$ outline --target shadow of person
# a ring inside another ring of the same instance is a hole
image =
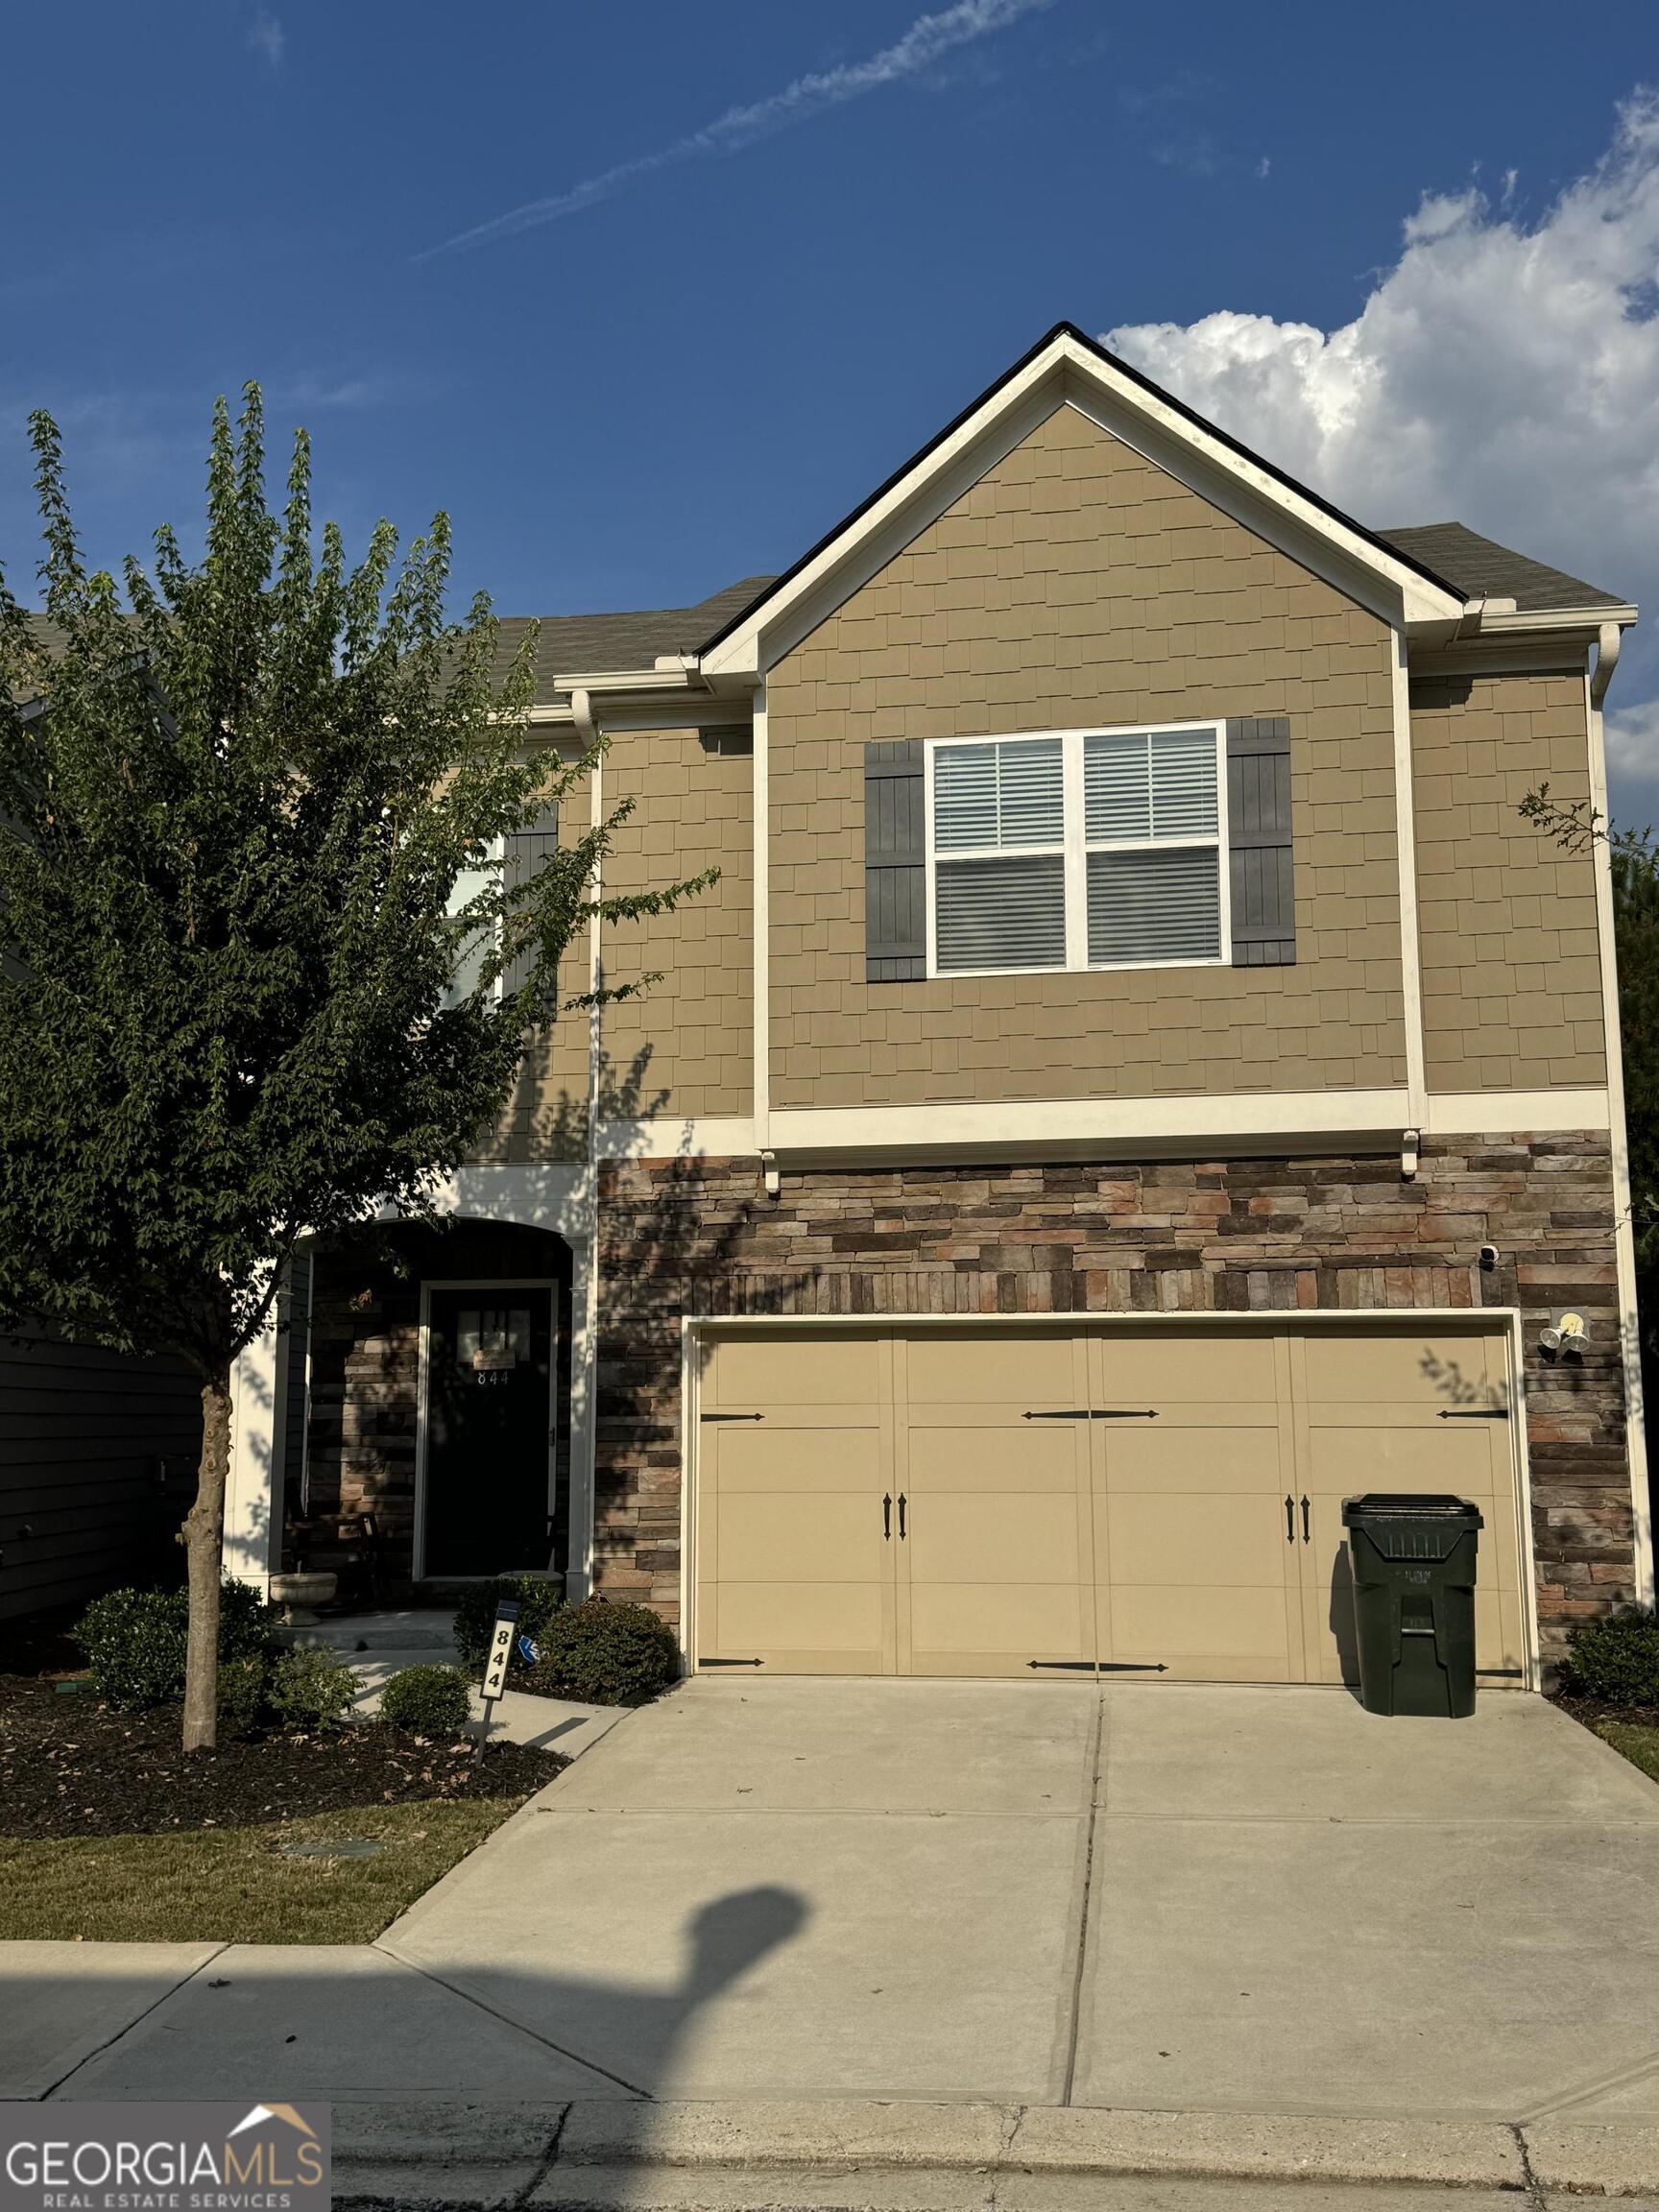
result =
[[[690,1919],[687,1931],[689,1958],[677,1997],[687,2015],[724,1991],[772,1952],[798,1936],[811,1914],[809,1907],[798,1892],[776,1886],[763,1886],[724,1896],[701,1908]]]

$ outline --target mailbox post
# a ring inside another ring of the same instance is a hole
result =
[[[475,1763],[479,1762],[491,1728],[493,1707],[504,1693],[519,1607],[517,1601],[504,1599],[497,1605],[493,1639],[482,1682],[483,1717],[475,1753]]]

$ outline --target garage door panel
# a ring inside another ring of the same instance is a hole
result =
[[[1242,1422],[1185,1431],[1159,1427],[1157,1431],[1115,1431],[1105,1441],[1102,1480],[1113,1496],[1142,1493],[1162,1496],[1187,1485],[1196,1476],[1206,1493],[1277,1494],[1285,1487],[1281,1432],[1277,1421],[1251,1426]]]
[[[1080,1379],[1074,1332],[998,1336],[986,1332],[942,1333],[919,1332],[902,1339],[907,1397],[914,1404],[930,1402],[960,1406],[990,1404],[1005,1406],[1016,1414],[1044,1405],[1074,1405]]]
[[[879,1578],[884,1564],[879,1504],[876,1500],[851,1495],[746,1495],[739,1503],[728,1496],[722,1499],[713,1569],[717,1580],[763,1578],[772,1575],[787,1580],[846,1582]]]
[[[1166,1335],[1140,1327],[1096,1334],[1103,1407],[1157,1406],[1160,1409],[1205,1405],[1238,1407],[1255,1402],[1272,1407],[1277,1399],[1276,1348],[1270,1333],[1205,1329],[1181,1331]]]
[[[1024,1432],[973,1428],[954,1416],[929,1429],[911,1423],[902,1484],[913,1498],[940,1492],[967,1494],[989,1491],[1018,1495],[1075,1492],[1079,1478],[1080,1445],[1076,1431],[1069,1425]]]
[[[1284,1580],[1286,1545],[1283,1509],[1276,1501],[1255,1496],[1231,1497],[1198,1492],[1107,1498],[1103,1546],[1097,1537],[1097,1571],[1118,1592],[1137,1583],[1166,1587],[1179,1582],[1198,1591]]]
[[[1227,1664],[1220,1679],[1243,1679],[1238,1670],[1253,1670],[1255,1679],[1282,1680],[1289,1677],[1292,1641],[1286,1591],[1282,1580],[1261,1584],[1197,1589],[1182,1584],[1147,1584],[1112,1593],[1113,1653],[1116,1663],[1162,1664],[1191,1678],[1208,1665]]]
[[[974,1580],[1077,1584],[1084,1565],[1076,1501],[1070,1494],[980,1494],[956,1495],[941,1509],[938,1502],[919,1496],[910,1505],[908,1517],[908,1562],[912,1586]]]
[[[912,1591],[911,1647],[912,1671],[1031,1672],[1030,1660],[1078,1660],[1092,1657],[1092,1639],[1083,1592],[1075,1578],[1051,1583],[989,1581],[925,1586]]]
[[[720,1648],[726,1656],[742,1657],[763,1654],[773,1662],[782,1654],[833,1653],[860,1661],[882,1645],[883,1615],[881,1592],[872,1583],[851,1584],[822,1580],[770,1580],[723,1582],[719,1596]],[[861,1664],[848,1671],[872,1671]]]
[[[1300,1389],[1310,1406],[1377,1404],[1397,1413],[1433,1414],[1443,1407],[1506,1406],[1508,1397],[1504,1341],[1493,1333],[1448,1331],[1431,1323],[1422,1328],[1407,1324],[1375,1332],[1342,1328],[1305,1334],[1301,1346],[1303,1368]]]
[[[723,1431],[718,1444],[718,1485],[723,1496],[760,1493],[851,1492],[862,1495],[878,1484],[882,1460],[880,1432],[873,1428],[817,1428],[799,1425],[792,1419],[787,1425]]]
[[[1492,1441],[1484,1429],[1438,1428],[1352,1419],[1346,1410],[1340,1419],[1318,1419],[1310,1426],[1310,1468],[1318,1487],[1354,1496],[1365,1491],[1399,1490],[1425,1494],[1459,1492],[1483,1502],[1491,1497],[1494,1478]]]
[[[703,1407],[723,1409],[814,1405],[830,1410],[855,1406],[873,1407],[879,1401],[884,1346],[878,1336],[828,1333],[817,1337],[783,1331],[776,1334],[724,1338],[714,1345],[703,1380]]]

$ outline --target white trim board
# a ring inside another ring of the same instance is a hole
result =
[[[775,1110],[769,1118],[770,1146],[801,1167],[816,1158],[845,1166],[933,1165],[946,1156],[1027,1158],[1167,1156],[1199,1147],[1258,1158],[1277,1145],[1296,1154],[1346,1145],[1368,1153],[1393,1150],[1408,1121],[1409,1094],[1401,1090],[994,1103]],[[1420,1124],[1425,1137],[1605,1132],[1611,1127],[1605,1088],[1431,1094]],[[607,1122],[599,1128],[601,1160],[752,1158],[764,1148],[757,1121],[744,1116]]]
[[[1431,1319],[1436,1327],[1474,1334],[1503,1332],[1508,1350],[1511,1400],[1510,1434],[1527,1691],[1541,1688],[1540,1635],[1537,1609],[1537,1566],[1530,1510],[1531,1483],[1526,1404],[1526,1370],[1521,1310],[1516,1307],[1466,1308],[1423,1307],[1230,1312],[1113,1313],[1074,1310],[1028,1314],[886,1314],[821,1316],[683,1315],[681,1326],[680,1635],[686,1672],[695,1672],[698,1406],[701,1365],[696,1347],[708,1337],[735,1334],[760,1336],[793,1334],[956,1330],[1037,1331],[1083,1326],[1137,1331],[1173,1326],[1219,1329],[1245,1326],[1315,1330],[1358,1322],[1382,1330],[1408,1330]]]

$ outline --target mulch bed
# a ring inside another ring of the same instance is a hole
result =
[[[476,1765],[472,1743],[422,1743],[370,1724],[350,1724],[307,1735],[276,1735],[226,1743],[213,1751],[181,1752],[177,1708],[133,1714],[111,1712],[87,1692],[66,1694],[38,1679],[0,1678],[0,1835],[16,1838],[92,1837],[260,1825],[336,1810],[407,1801],[523,1796],[542,1787],[569,1762],[560,1753],[496,1742]]]
[[[1551,1699],[1558,1708],[1587,1727],[1594,1727],[1598,1721],[1612,1721],[1659,1730],[1659,1707],[1612,1705],[1598,1699],[1556,1692]]]

